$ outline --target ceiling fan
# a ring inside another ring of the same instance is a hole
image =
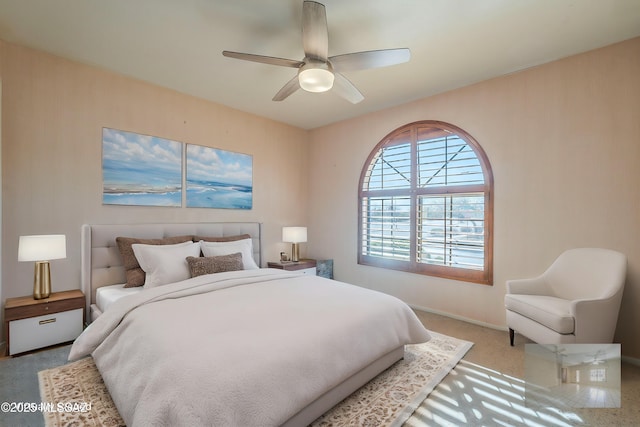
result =
[[[282,101],[300,88],[310,92],[323,92],[333,89],[338,95],[355,104],[363,100],[364,96],[341,72],[390,66],[406,62],[410,60],[410,50],[406,48],[377,50],[352,53],[328,57],[328,33],[325,6],[319,2],[304,0],[303,5],[302,34],[303,48],[305,56],[301,61],[274,57],[227,51],[222,52],[224,56],[244,60],[298,69],[297,75],[282,87],[278,93],[274,96],[273,101]]]
[[[605,363],[605,361],[601,359],[602,355],[606,353],[598,349],[598,351],[591,356],[589,354],[589,358],[585,360],[584,361],[585,364],[597,365]]]

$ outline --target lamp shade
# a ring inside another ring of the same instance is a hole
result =
[[[66,258],[66,235],[31,235],[29,236],[20,236],[19,240],[18,257],[18,261],[49,261],[49,260]]]
[[[307,242],[307,227],[283,227],[282,232],[282,238],[283,242],[296,243]]]

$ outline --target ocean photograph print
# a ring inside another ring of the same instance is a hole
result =
[[[251,155],[233,152],[197,145],[187,144],[186,153],[186,207],[197,207],[233,209],[252,209],[253,182],[252,175],[253,159]]]
[[[169,206],[179,208],[182,204],[182,157],[183,143],[162,138],[107,128],[103,128],[102,137],[103,202],[106,205]]]

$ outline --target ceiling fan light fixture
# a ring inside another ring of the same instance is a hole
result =
[[[318,64],[307,64],[302,67],[298,75],[299,84],[301,88],[307,91],[316,93],[321,92],[325,92],[329,90],[333,87],[334,79],[334,75],[327,64],[323,63]]]
[[[297,75],[290,79],[273,97],[272,101],[282,101],[301,88],[306,91],[315,93],[324,92],[335,89],[336,94],[353,104],[361,102],[364,98],[361,92],[344,76],[343,72],[391,66],[409,61],[411,55],[409,48],[387,49],[349,53],[328,57],[328,32],[325,6],[317,0],[304,0],[302,11],[302,43],[305,56],[302,61],[275,57],[228,51],[222,51],[223,56],[249,61],[284,67],[289,67],[298,69]],[[336,83],[334,88],[334,79]]]

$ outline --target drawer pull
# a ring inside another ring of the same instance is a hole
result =
[[[50,323],[52,323],[56,322],[56,318],[50,318],[52,319],[47,319],[39,321],[39,324],[42,325]]]

